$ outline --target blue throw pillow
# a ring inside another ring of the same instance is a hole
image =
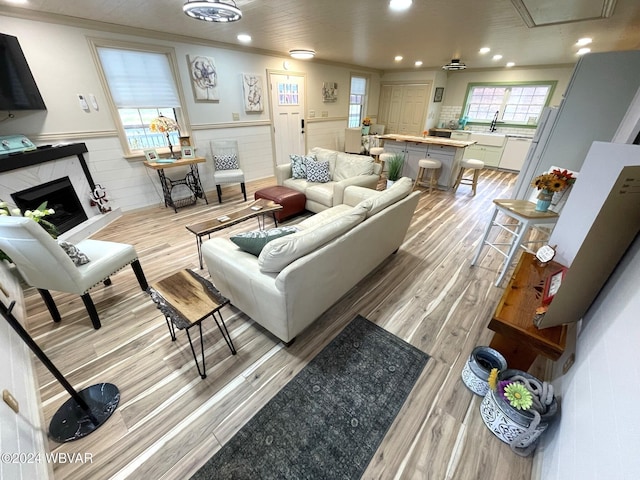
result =
[[[286,226],[265,230],[259,230],[240,233],[230,237],[230,240],[237,245],[240,249],[256,256],[259,256],[265,245],[270,241],[283,236],[289,235],[298,231],[298,227],[294,226]]]
[[[309,182],[326,183],[331,180],[330,175],[329,161],[307,161],[307,179]]]

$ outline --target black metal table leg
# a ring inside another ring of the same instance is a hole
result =
[[[212,316],[218,327],[223,337],[231,351],[234,356],[237,353],[227,328],[220,311],[219,310],[213,313]],[[216,317],[216,312],[220,318],[221,326]],[[224,331],[222,330],[224,326]]]
[[[194,358],[198,372],[203,380],[206,376],[205,355],[204,348],[203,335],[202,330],[202,326],[201,321],[197,324],[199,328],[201,350],[202,360],[202,372],[198,362],[197,357],[192,341],[191,337],[189,333],[189,328],[185,329],[190,345]]]

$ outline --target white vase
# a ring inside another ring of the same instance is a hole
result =
[[[393,180],[388,180],[387,178],[386,184],[386,188],[388,189],[396,182]]]

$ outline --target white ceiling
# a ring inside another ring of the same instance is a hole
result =
[[[395,13],[388,10],[388,0],[237,0],[237,6],[244,12],[242,20],[229,24],[213,24],[188,18],[182,11],[183,0],[0,0],[0,13],[24,16],[25,9],[72,17],[238,45],[237,34],[248,33],[254,38],[249,47],[285,55],[292,48],[308,48],[316,50],[318,59],[382,70],[413,69],[414,61],[421,60],[423,69],[440,67],[454,58],[460,58],[470,69],[502,67],[510,60],[518,66],[572,64],[577,61],[575,41],[583,37],[592,37],[594,42],[590,46],[593,52],[640,49],[640,2],[636,0],[535,0],[444,0],[415,0],[407,12]],[[532,9],[532,19],[543,18],[545,25],[529,28],[513,3]],[[571,21],[566,20],[588,17],[613,7],[613,13],[609,18]],[[488,55],[479,55],[479,49],[486,46],[492,49]],[[393,61],[395,55],[402,55],[405,59],[399,63]],[[504,58],[496,62],[490,57],[500,53]]]

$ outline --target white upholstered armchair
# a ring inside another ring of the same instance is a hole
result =
[[[130,264],[133,269],[142,290],[146,292],[148,285],[133,245],[87,239],[76,243],[77,249],[88,257],[89,262],[81,265],[76,265],[59,244],[37,223],[31,219],[23,217],[0,216],[0,248],[10,257],[27,284],[38,289],[55,322],[59,322],[61,318],[49,290],[78,294],[82,298],[94,328],[99,329],[101,325],[97,311],[88,291],[99,283],[110,284],[110,276]]]
[[[239,164],[239,154],[237,141],[233,140],[226,140],[224,141],[210,141],[211,150],[214,166],[214,182],[216,186],[219,203],[221,203],[222,196],[221,185],[226,184],[240,183],[245,202],[247,200],[244,173]]]

